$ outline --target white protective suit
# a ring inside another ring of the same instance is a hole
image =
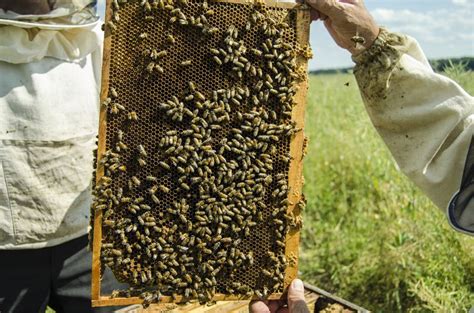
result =
[[[98,19],[95,14],[95,0],[59,0],[49,14],[38,16],[20,15],[0,10],[0,249],[16,249],[39,248],[57,245],[86,234],[89,222],[89,213],[91,200],[90,187],[92,176],[92,157],[98,126],[98,107],[99,97],[102,37]]]
[[[409,37],[392,33],[383,29],[372,47],[353,59],[357,64],[354,70],[367,111],[374,125],[393,155],[401,170],[421,188],[439,208],[446,212],[450,224],[459,231],[474,235],[474,193],[472,189],[472,177],[474,153],[467,159],[469,149],[473,150],[474,118],[474,98],[468,94],[456,83],[447,77],[434,73],[417,42]]]

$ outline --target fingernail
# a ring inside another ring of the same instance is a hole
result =
[[[292,289],[293,289],[297,291],[304,291],[304,286],[303,282],[299,279],[295,279],[295,281],[294,279],[291,285]]]

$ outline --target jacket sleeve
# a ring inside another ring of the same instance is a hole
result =
[[[474,133],[474,98],[468,94],[456,83],[447,77],[434,73],[418,44],[414,39],[382,29],[373,46],[360,55],[353,58],[356,64],[354,72],[368,113],[376,129],[385,142],[402,171],[422,189],[440,209],[445,210],[452,226],[463,232],[474,234],[474,201],[471,201],[473,193],[467,186],[473,189],[467,173],[472,171],[472,158],[467,157]],[[463,201],[457,201],[459,194],[464,194]],[[456,204],[462,202],[462,206]]]

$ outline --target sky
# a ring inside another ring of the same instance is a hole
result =
[[[390,30],[404,33],[417,39],[427,56],[434,59],[467,56],[474,56],[474,0],[366,0],[365,4],[374,17],[378,24],[386,27]],[[325,29],[321,22],[313,22],[310,31],[310,41],[314,56],[309,65],[309,70],[347,67],[353,65],[350,54],[336,45]],[[99,0],[99,12],[103,10],[104,0]]]

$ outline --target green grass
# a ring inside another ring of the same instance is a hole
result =
[[[303,279],[375,312],[466,312],[474,303],[474,239],[451,230],[444,216],[397,168],[387,149],[373,128],[363,106],[355,80],[352,75],[311,76],[306,121],[306,133],[310,138],[308,155],[305,160],[305,193],[308,203],[304,216],[305,225],[303,229],[300,268]],[[446,72],[461,84],[470,94],[474,93],[474,74],[465,72],[460,68],[452,67]]]

